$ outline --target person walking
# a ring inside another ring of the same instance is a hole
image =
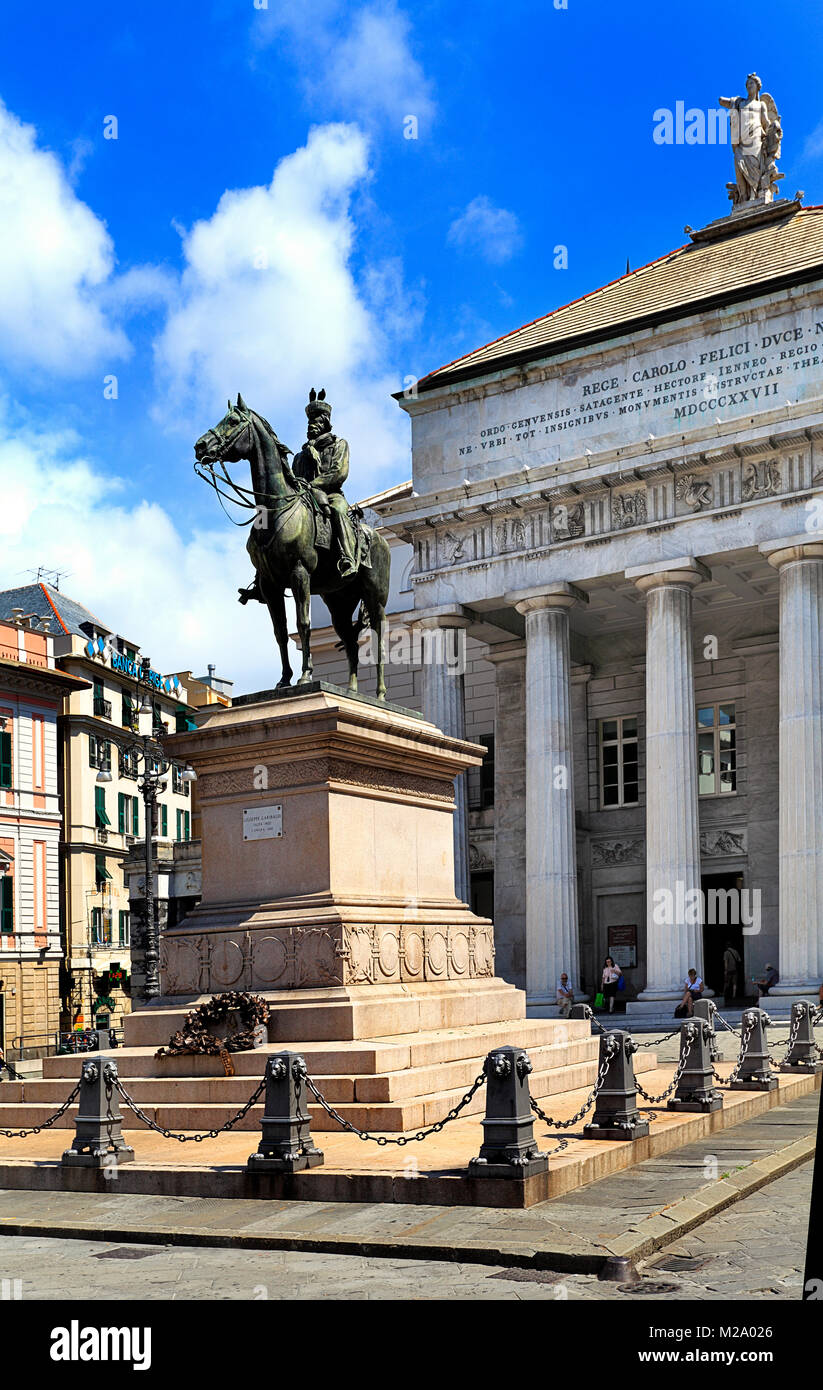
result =
[[[614,1002],[622,972],[611,956],[607,954],[604,963],[601,980],[602,993],[608,1001],[608,1013],[614,1013]]]
[[[559,1016],[563,1018],[569,1018],[571,1008],[574,1002],[574,994],[567,973],[562,973],[556,989],[556,1001],[558,1005]]]
[[[727,942],[723,957],[724,979],[724,996],[727,1004],[738,996],[738,985],[741,960],[740,954],[731,943]]]

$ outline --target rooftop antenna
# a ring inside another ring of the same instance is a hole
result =
[[[70,572],[51,569],[43,565],[39,565],[36,570],[30,568],[24,572],[34,575],[37,584],[44,580],[50,584],[59,591],[60,587],[60,580],[66,577],[70,577]]]

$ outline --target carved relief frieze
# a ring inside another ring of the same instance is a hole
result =
[[[601,839],[591,841],[592,864],[596,867],[610,866],[635,863],[642,864],[645,859],[645,841],[641,838]]]
[[[612,522],[616,529],[623,529],[644,524],[647,519],[647,505],[645,489],[638,489],[628,493],[621,493],[613,494],[612,501]]]
[[[714,829],[701,831],[700,836],[700,847],[701,855],[708,858],[717,857],[738,857],[747,855],[747,839],[746,828],[742,826],[735,829],[727,828]]]

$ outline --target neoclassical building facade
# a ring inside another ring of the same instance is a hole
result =
[[[413,682],[401,663],[389,669],[389,698],[415,703],[452,735],[485,736],[490,764],[483,784],[456,789],[457,891],[467,896],[472,872],[494,914],[498,973],[527,987],[532,1011],[551,1011],[561,971],[591,994],[607,951],[622,963],[634,1008],[669,1009],[692,965],[722,994],[724,948],[731,943],[741,955],[738,994],[753,993],[751,977],[776,964],[784,994],[816,994],[823,972],[823,212],[783,199],[710,224],[677,250],[428,375],[397,401],[411,418],[413,483],[372,501],[386,529],[411,558],[394,622],[448,633],[467,661],[419,660]]]

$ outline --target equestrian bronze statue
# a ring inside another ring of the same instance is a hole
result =
[[[323,392],[312,391],[305,409],[308,418],[307,441],[289,466],[289,451],[265,419],[248,408],[240,395],[219,423],[196,440],[194,470],[214,487],[218,494],[254,512],[246,546],[255,568],[255,583],[240,592],[240,603],[257,600],[268,606],[282,660],[281,688],[291,685],[285,591],[292,590],[302,654],[302,670],[298,685],[312,681],[310,595],[322,596],[349,662],[348,691],[356,692],[360,633],[369,626],[376,636],[378,699],[385,699],[385,609],[390,583],[390,549],[384,538],[365,522],[361,508],[349,506],[342,491],[349,469],[349,443],[331,432],[331,408]],[[231,480],[225,464],[242,460],[250,463],[252,488],[246,489]]]

